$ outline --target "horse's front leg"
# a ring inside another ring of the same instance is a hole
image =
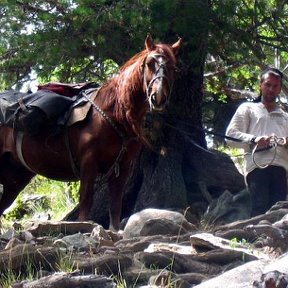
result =
[[[85,173],[81,173],[80,180],[80,187],[79,192],[80,196],[79,205],[79,213],[78,220],[81,221],[85,221],[90,220],[90,213],[92,208],[93,200],[93,192],[95,176],[94,173],[92,176],[91,174],[87,172],[88,173],[83,172]]]
[[[108,181],[109,194],[110,202],[109,212],[110,220],[109,229],[112,231],[118,231],[120,228],[120,224],[122,209],[123,190],[129,174],[129,168],[120,165],[120,173],[118,177],[117,176],[113,174]]]

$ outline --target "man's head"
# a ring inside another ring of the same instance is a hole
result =
[[[263,82],[263,81],[267,75],[274,75],[275,77],[279,77],[281,80],[282,83],[283,74],[279,69],[273,68],[268,68],[264,70],[263,70],[260,75],[260,83]]]
[[[269,68],[265,70],[260,74],[260,87],[261,97],[262,101],[269,103],[274,102],[281,91],[283,74],[281,71],[275,68]]]

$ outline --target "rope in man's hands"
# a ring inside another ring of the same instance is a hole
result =
[[[262,165],[258,164],[255,159],[255,153],[258,152],[259,152],[259,145],[260,144],[256,143],[253,149],[251,154],[252,154],[253,163],[259,168],[262,169],[264,169],[273,164],[274,161],[276,156],[276,151],[278,146],[287,147],[287,138],[283,137],[279,137],[273,134],[267,138],[268,142],[269,143],[267,147],[262,150],[271,149],[275,150],[273,151],[273,156],[271,160],[268,164]]]

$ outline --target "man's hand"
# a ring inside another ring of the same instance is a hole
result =
[[[271,137],[269,136],[259,136],[257,137],[256,137],[255,141],[254,141],[257,146],[258,144],[258,147],[265,148],[269,146],[271,142],[270,143]]]

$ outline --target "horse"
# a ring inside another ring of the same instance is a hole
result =
[[[176,57],[181,44],[181,38],[172,45],[159,43],[155,45],[149,33],[145,40],[145,49],[135,55],[119,68],[118,73],[100,87],[93,101],[87,98],[91,103],[91,107],[85,119],[70,126],[55,136],[44,129],[36,135],[22,135],[20,156],[15,140],[17,132],[7,125],[0,124],[0,182],[3,186],[3,193],[0,202],[0,215],[11,205],[21,191],[37,173],[48,178],[63,181],[80,181],[79,196],[79,208],[78,221],[88,221],[93,201],[93,188],[96,178],[102,175],[107,181],[109,201],[109,229],[118,231],[120,226],[123,192],[123,187],[129,175],[131,163],[143,145],[149,145],[142,128],[143,122],[148,111],[162,112],[168,103],[175,77],[176,63]]]

